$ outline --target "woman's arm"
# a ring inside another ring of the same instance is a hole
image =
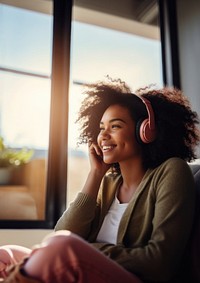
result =
[[[69,230],[81,236],[86,239],[90,232],[91,224],[98,210],[97,198],[101,182],[105,174],[110,167],[110,165],[104,163],[101,157],[101,151],[96,144],[91,144],[89,147],[89,154],[90,166],[91,168],[86,180],[85,184],[81,192],[77,196],[75,200],[64,213],[58,221],[55,227],[55,230]]]

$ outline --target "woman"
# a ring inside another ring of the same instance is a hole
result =
[[[197,114],[191,110],[189,103],[179,90],[166,88],[155,90],[149,88],[139,89],[136,94],[132,94],[128,86],[119,80],[110,81],[87,85],[86,97],[79,112],[78,121],[81,125],[80,143],[88,143],[89,147],[90,170],[85,184],[82,190],[57,222],[55,230],[62,230],[46,238],[42,244],[31,252],[23,252],[28,258],[20,265],[9,272],[4,271],[5,282],[93,282],[97,283],[110,282],[125,282],[129,283],[146,282],[181,282],[185,276],[183,276],[187,247],[193,220],[195,194],[193,177],[187,162],[195,158],[194,147],[199,143],[199,137],[197,129]],[[8,247],[1,247],[3,252],[7,248],[7,263],[4,256],[4,266],[8,265],[12,262],[10,254],[15,259],[17,252]]]

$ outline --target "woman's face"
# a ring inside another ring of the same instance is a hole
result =
[[[131,117],[128,109],[119,105],[113,105],[108,107],[104,113],[100,122],[100,132],[97,139],[98,145],[101,149],[103,154],[103,158],[104,162],[108,164],[117,163],[123,162],[141,156],[139,144],[136,142],[135,133],[135,124]]]

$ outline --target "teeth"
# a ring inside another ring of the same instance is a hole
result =
[[[113,148],[113,146],[103,146],[103,150],[107,150]]]

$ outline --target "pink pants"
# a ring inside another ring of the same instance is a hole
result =
[[[32,250],[27,249],[19,246],[11,246],[9,245],[0,247],[0,274],[4,277],[6,276],[5,267],[11,264],[16,263],[23,259],[24,255],[29,257],[24,266],[24,270],[27,275],[35,279],[37,279],[45,283],[73,283],[122,283],[120,282],[129,283],[141,283],[142,281],[136,276],[130,273],[112,260],[108,258],[81,238],[67,231],[61,231],[51,234],[43,240],[43,242]]]

